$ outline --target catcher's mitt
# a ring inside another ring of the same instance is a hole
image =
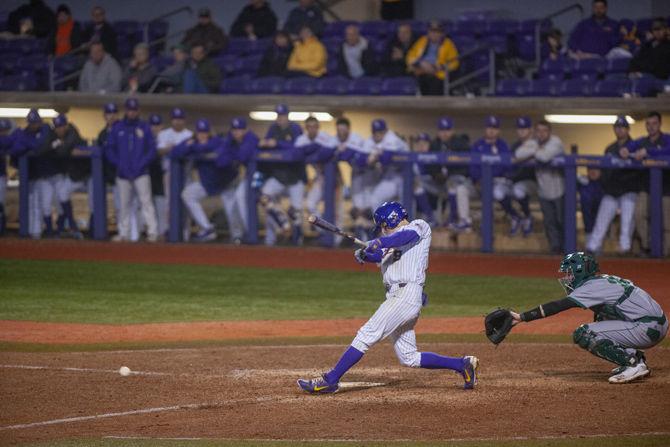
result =
[[[496,345],[502,342],[512,328],[513,318],[509,309],[498,308],[486,315],[484,323],[485,325],[486,335],[489,340]]]

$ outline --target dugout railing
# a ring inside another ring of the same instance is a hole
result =
[[[563,155],[554,158],[547,166],[562,170],[565,178],[565,194],[564,251],[569,252],[577,250],[577,167],[592,167],[604,169],[636,169],[649,171],[650,223],[650,248],[652,257],[663,257],[663,219],[662,204],[664,171],[670,169],[670,157],[649,158],[639,162],[631,159],[625,160],[608,156]],[[482,252],[493,252],[494,231],[493,166],[540,166],[532,162],[516,163],[507,155],[486,155],[458,152],[428,153],[406,153],[386,152],[380,157],[381,163],[401,166],[403,180],[402,201],[412,214],[414,206],[413,196],[415,183],[414,164],[449,166],[467,166],[473,164],[481,166],[481,179],[480,184],[482,213],[480,227]],[[317,164],[308,157],[301,157],[293,153],[265,150],[258,150],[253,160],[247,164],[244,178],[247,190],[248,229],[245,243],[258,244],[258,217],[257,212],[258,192],[251,186],[258,162],[273,163],[303,161],[307,164]],[[98,146],[86,147],[90,155],[93,190],[93,238],[97,240],[107,240],[107,205],[102,152]],[[184,159],[173,160],[170,169],[170,213],[168,242],[180,242],[182,237],[182,223],[185,210],[180,196],[184,186]],[[29,237],[29,171],[30,155],[19,156],[19,234],[23,237]],[[335,220],[335,196],[337,180],[337,158],[334,156],[327,160],[318,162],[322,167],[324,212],[323,217],[331,222]],[[323,240],[326,245],[333,245],[333,235],[325,235]]]

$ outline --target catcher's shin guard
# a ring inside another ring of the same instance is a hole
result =
[[[589,329],[588,325],[583,325],[574,330],[573,337],[574,342],[582,348],[603,359],[622,366],[630,366],[634,365],[638,362],[638,358],[634,355],[629,354],[625,349],[611,340],[607,339],[598,339],[597,334]]]

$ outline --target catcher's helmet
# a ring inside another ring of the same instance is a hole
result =
[[[393,229],[393,228],[397,227],[400,222],[408,217],[408,214],[406,210],[400,203],[393,201],[389,202],[385,202],[376,209],[374,213],[375,232],[379,231],[383,225],[387,228]]]
[[[599,271],[599,267],[598,263],[593,255],[583,252],[576,252],[565,255],[560,265],[559,272],[566,273],[564,277],[558,280],[568,294],[581,285],[590,278],[596,275]]]

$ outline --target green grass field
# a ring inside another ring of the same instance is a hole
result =
[[[232,320],[295,319],[326,319],[370,316],[384,297],[379,273],[326,271],[311,271],[209,266],[133,264],[69,261],[32,261],[0,260],[0,319],[60,322],[127,323]],[[423,316],[479,316],[498,306],[529,307],[561,296],[562,289],[553,279],[438,275],[429,275],[426,289],[431,303],[423,312]]]

